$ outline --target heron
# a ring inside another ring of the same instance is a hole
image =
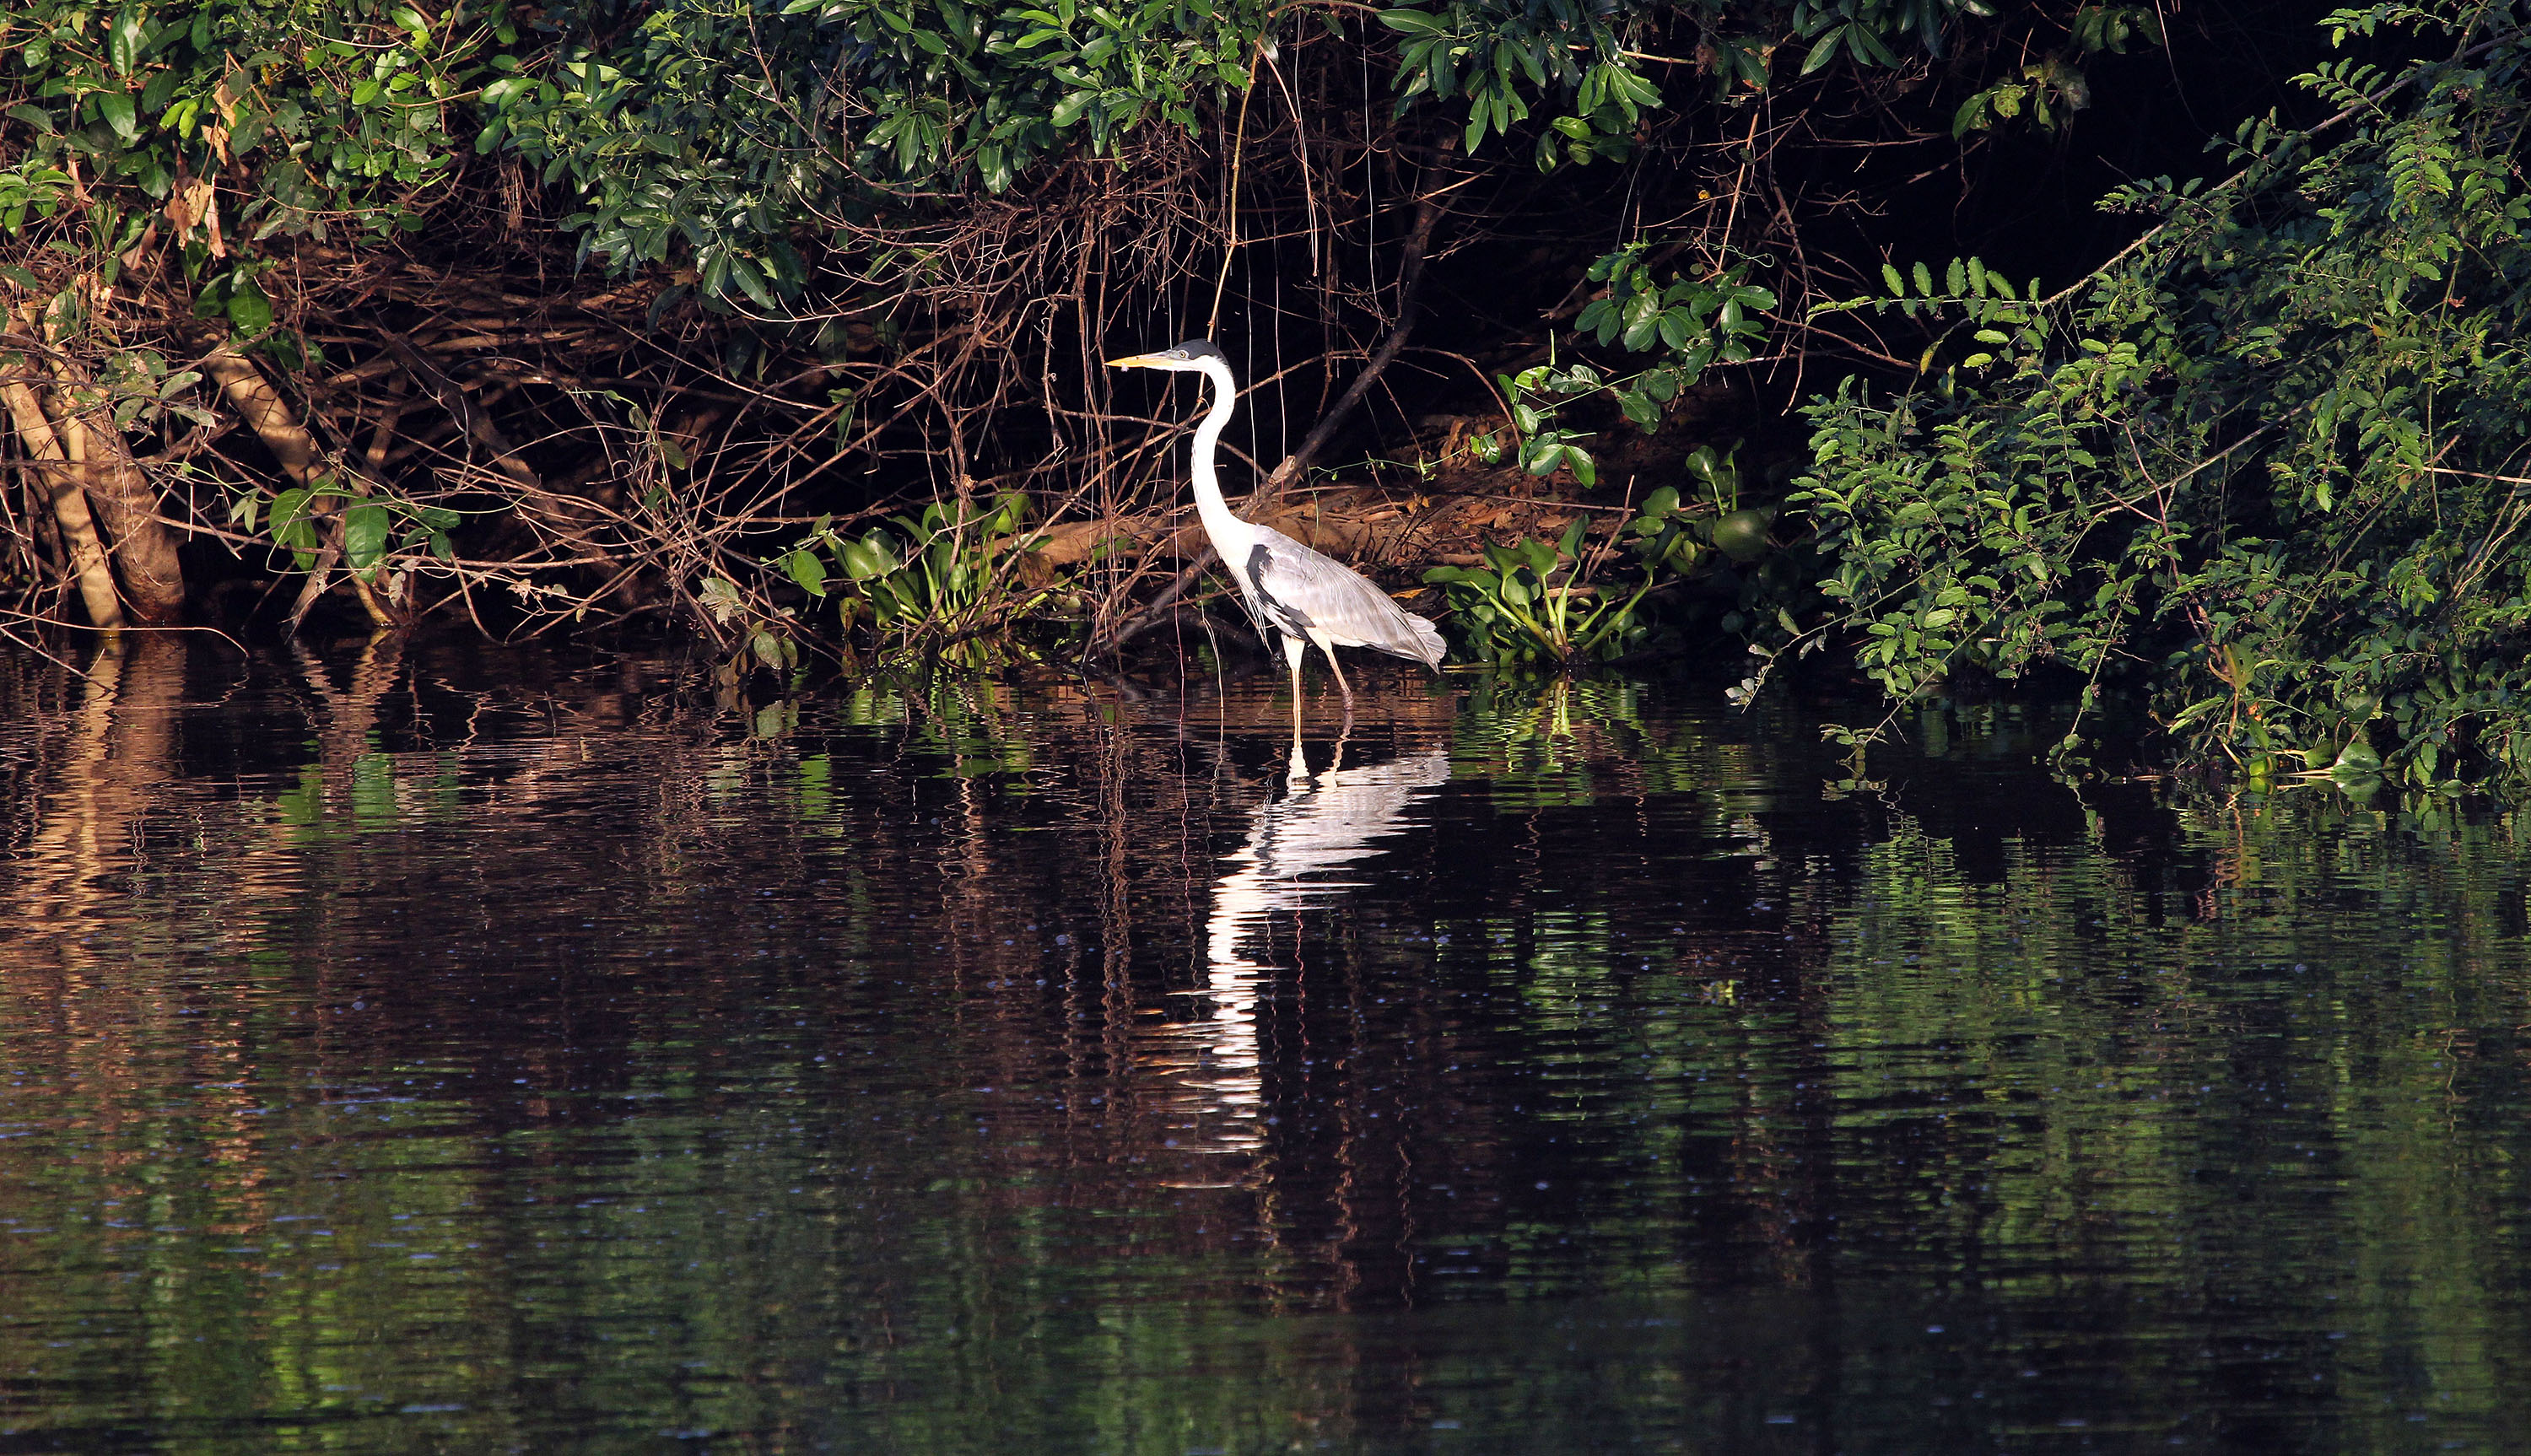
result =
[[[1212,403],[1192,443],[1191,475],[1200,518],[1209,539],[1235,581],[1247,613],[1271,650],[1278,638],[1291,672],[1296,723],[1300,709],[1302,670],[1308,645],[1316,645],[1329,662],[1350,718],[1354,698],[1334,652],[1337,646],[1367,647],[1438,668],[1446,646],[1432,621],[1408,612],[1360,574],[1281,532],[1232,515],[1219,486],[1215,465],[1217,442],[1236,408],[1236,383],[1225,355],[1209,340],[1192,339],[1159,351],[1107,361],[1108,366],[1201,373],[1211,383]]]

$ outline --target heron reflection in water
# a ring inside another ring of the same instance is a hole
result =
[[[1163,1033],[1173,1044],[1159,1060],[1178,1069],[1196,1136],[1180,1146],[1200,1152],[1238,1152],[1263,1145],[1263,1073],[1258,1007],[1277,969],[1271,950],[1258,945],[1270,932],[1275,913],[1325,907],[1367,881],[1326,877],[1329,872],[1384,852],[1382,841],[1418,827],[1410,810],[1451,775],[1447,754],[1439,748],[1375,764],[1311,774],[1297,735],[1291,750],[1286,794],[1257,809],[1245,845],[1225,859],[1229,870],[1214,881],[1205,942],[1207,966],[1205,983],[1191,992],[1209,1005],[1205,1019],[1171,1023]]]

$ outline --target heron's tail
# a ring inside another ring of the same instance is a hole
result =
[[[1420,661],[1429,668],[1437,670],[1446,652],[1445,641],[1432,621],[1418,614],[1406,612],[1401,607],[1400,614],[1413,636],[1414,647],[1401,645],[1390,649],[1398,655]]]

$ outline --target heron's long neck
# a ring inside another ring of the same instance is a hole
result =
[[[1209,412],[1195,435],[1192,450],[1192,476],[1200,517],[1215,544],[1239,538],[1235,524],[1219,485],[1214,462],[1219,437],[1236,410],[1236,383],[1226,364],[1208,358],[1202,362],[1202,371],[1211,386],[1213,396]]]

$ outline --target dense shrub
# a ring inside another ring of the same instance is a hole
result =
[[[2348,54],[2300,79],[2331,115],[2308,129],[2254,118],[2222,149],[2235,170],[2214,184],[2151,182],[2120,190],[2106,204],[2156,218],[2152,232],[2074,290],[2041,299],[1970,261],[1886,274],[1887,295],[1859,307],[1940,317],[1948,325],[1915,383],[1895,390],[1852,382],[1811,408],[1816,465],[1796,497],[1832,563],[1828,620],[1814,633],[1772,638],[1774,650],[1851,632],[1862,666],[1903,703],[1969,667],[2010,679],[2051,663],[2079,673],[2089,701],[2108,684],[2133,685],[2191,752],[2268,772],[2373,762],[2413,784],[2531,776],[2531,381],[2521,341],[2531,271],[2521,161],[2527,38],[2521,6],[2432,3],[2339,12],[2328,24],[2349,49],[2407,27],[2429,58],[2380,71]]]

